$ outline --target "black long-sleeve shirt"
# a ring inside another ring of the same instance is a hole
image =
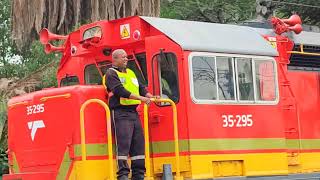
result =
[[[127,98],[129,98],[131,94],[129,91],[124,88],[117,74],[114,70],[110,69],[108,69],[106,73],[106,82],[107,90],[108,92],[112,92],[113,94],[109,100],[109,105],[110,109],[116,109],[120,108],[125,109],[132,109],[132,110],[136,109],[137,105],[121,105],[120,102],[120,97]],[[148,92],[143,85],[139,82],[139,92],[141,96],[145,96]],[[118,71],[120,71],[118,67],[113,66],[112,68]]]

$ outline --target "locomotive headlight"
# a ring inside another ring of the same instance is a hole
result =
[[[139,40],[141,35],[141,34],[139,30],[135,30],[133,34],[133,38],[136,40]]]

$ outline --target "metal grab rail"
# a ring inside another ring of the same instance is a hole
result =
[[[28,101],[21,101],[23,102],[19,102],[8,105],[9,109],[11,109],[15,107],[15,106],[22,105],[27,105],[28,103]]]
[[[320,53],[316,53],[306,52],[304,50],[304,45],[302,44],[300,44],[300,51],[289,51],[286,53],[293,54],[300,54],[305,55],[316,56],[320,56]]]
[[[82,161],[86,161],[86,150],[85,137],[84,116],[84,111],[87,106],[88,105],[92,103],[97,103],[102,106],[103,106],[106,112],[107,130],[108,148],[109,162],[109,166],[110,180],[114,180],[114,175],[113,160],[112,141],[111,123],[110,112],[108,105],[106,103],[99,99],[89,99],[81,106],[80,113],[80,118],[81,138],[81,147]]]
[[[163,102],[170,103],[173,112],[173,116],[174,136],[175,155],[176,167],[176,173],[175,180],[183,180],[183,178],[180,174],[180,161],[178,136],[177,116],[177,109],[175,103],[170,99],[157,99],[151,98],[151,101],[156,102]],[[146,173],[146,180],[153,180],[153,177],[151,177],[150,162],[150,158],[149,145],[150,147],[149,140],[149,136],[148,117],[148,105],[146,104],[144,104],[144,124],[145,144],[145,153]]]
[[[50,99],[61,98],[70,98],[71,96],[71,94],[70,93],[66,93],[66,94],[57,95],[51,96],[42,97],[40,100],[40,101],[44,102]]]

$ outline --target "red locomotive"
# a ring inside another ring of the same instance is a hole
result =
[[[9,112],[9,153],[10,174],[4,176],[4,180],[49,180],[54,179],[87,180],[114,179],[115,168],[112,153],[111,129],[105,113],[106,91],[101,84],[103,75],[110,66],[112,49],[122,48],[127,51],[130,59],[127,66],[134,71],[141,83],[145,84],[150,92],[167,100],[150,105],[148,111],[141,106],[138,110],[149,132],[145,136],[150,145],[150,158],[147,158],[147,179],[158,179],[162,176],[164,164],[171,164],[175,179],[208,179],[223,177],[233,179],[249,177],[253,179],[266,178],[274,179],[319,178],[320,162],[320,33],[303,31],[299,36],[290,31],[299,33],[301,29],[299,17],[295,16],[287,20],[273,19],[272,23],[277,34],[271,29],[156,18],[136,16],[112,21],[101,21],[82,26],[67,36],[58,36],[43,30],[40,36],[46,47],[46,52],[58,51],[63,54],[57,74],[59,87],[39,91],[13,98],[8,102]],[[57,39],[66,40],[61,47],[54,47],[48,42]]]

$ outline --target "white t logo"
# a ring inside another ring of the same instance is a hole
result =
[[[38,128],[44,128],[45,126],[44,122],[41,120],[36,120],[38,121],[34,121],[28,122],[28,127],[31,131],[31,135],[32,141],[34,141],[35,135],[37,131]]]

